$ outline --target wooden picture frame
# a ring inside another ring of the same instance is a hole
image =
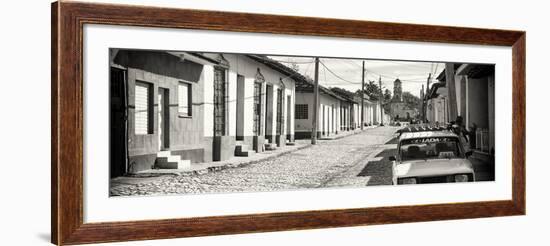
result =
[[[517,215],[525,215],[525,44],[525,32],[501,30],[347,20],[193,10],[135,6],[98,4],[60,1],[52,4],[51,103],[52,108],[51,119],[52,144],[51,153],[51,216],[52,242],[59,245],[136,240],[142,240],[273,231],[367,225]],[[512,193],[511,200],[404,206],[381,207],[259,214],[253,214],[140,221],[127,221],[103,223],[84,223],[83,217],[83,28],[85,24],[101,24],[131,26],[213,30],[299,35],[323,36],[368,39],[503,46],[512,48],[513,116]]]

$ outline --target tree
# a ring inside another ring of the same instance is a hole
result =
[[[337,94],[348,98],[353,99],[354,95],[354,93],[349,91],[342,88],[336,87],[332,87],[331,90]]]
[[[391,91],[389,89],[385,89],[384,94],[384,103],[383,107],[385,112],[388,113],[391,111],[391,104],[390,104],[392,97]]]
[[[378,84],[374,81],[367,81],[369,82],[365,84],[364,92],[373,100],[378,100],[380,91]],[[360,93],[360,89],[356,92]]]
[[[384,100],[385,102],[389,102],[392,98],[392,95],[390,90],[389,89],[385,89],[384,94]]]
[[[402,95],[403,100],[408,108],[414,109],[418,109],[421,107],[422,103],[421,99],[418,97],[414,95],[409,92],[403,92]]]

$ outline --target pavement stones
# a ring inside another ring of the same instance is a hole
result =
[[[323,141],[319,141],[317,145],[244,166],[235,168],[227,168],[214,172],[206,172],[202,174],[198,172],[194,175],[176,175],[159,177],[142,182],[138,180],[132,182],[120,183],[111,186],[110,194],[116,196],[151,195],[176,194],[218,193],[274,191],[343,186],[347,187],[354,186],[365,187],[371,177],[357,176],[368,161],[370,156],[384,150],[384,144],[393,137],[396,127],[381,127],[366,130],[362,132],[342,138]]]

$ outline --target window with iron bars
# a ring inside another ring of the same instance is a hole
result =
[[[214,71],[214,136],[221,136],[225,135],[226,105],[226,79],[225,70],[217,67]]]
[[[282,133],[282,123],[283,119],[282,114],[282,91],[281,89],[277,89],[277,112],[276,110],[277,116],[277,121],[276,130],[276,134],[279,135]]]
[[[295,107],[295,119],[308,119],[308,104],[296,104]]]
[[[253,121],[254,119],[253,132],[255,136],[257,136],[261,134],[260,128],[261,122],[261,85],[263,84],[255,82],[254,85],[254,114]]]

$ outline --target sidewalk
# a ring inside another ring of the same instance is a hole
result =
[[[275,150],[256,153],[252,156],[248,157],[239,157],[235,156],[227,160],[223,161],[200,163],[193,163],[189,169],[153,169],[141,171],[136,173],[111,179],[111,187],[127,184],[141,183],[150,181],[152,182],[164,176],[192,176],[199,175],[231,168],[235,168],[242,167],[276,158],[283,155],[307,148],[312,146],[309,138],[308,139],[296,140],[294,145],[287,145],[284,147],[279,147]],[[339,133],[325,138],[319,139],[320,142],[333,140],[355,135],[376,127],[370,126],[372,127],[367,127],[363,130],[358,129]]]
[[[288,145],[284,147],[279,147],[275,150],[256,153],[249,157],[242,157],[234,156],[228,160],[212,162],[198,163],[193,163],[189,169],[153,169],[141,171],[130,176],[139,177],[147,177],[163,175],[170,175],[185,176],[203,174],[213,171],[217,171],[229,168],[241,167],[270,159],[305,148],[310,147],[311,143],[301,142],[296,142],[294,146]]]
[[[468,158],[473,165],[475,174],[475,180],[478,181],[494,181],[495,179],[495,168],[494,161],[492,161],[489,155],[482,153],[478,151],[474,151],[474,154],[469,158]]]

